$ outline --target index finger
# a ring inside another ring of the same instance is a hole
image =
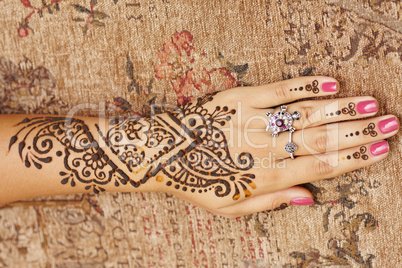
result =
[[[251,87],[247,90],[241,89],[240,95],[242,99],[246,100],[248,105],[254,108],[267,108],[281,105],[281,104],[293,102],[299,99],[322,96],[328,96],[336,94],[339,88],[339,82],[334,78],[323,76],[307,76],[287,80],[260,86]]]

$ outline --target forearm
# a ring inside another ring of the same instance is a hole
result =
[[[163,191],[173,193],[191,202],[194,197],[204,196],[205,203],[213,203],[216,197],[225,199],[228,204],[242,197],[247,198],[256,187],[254,182],[255,176],[249,171],[253,166],[253,159],[250,153],[241,151],[234,152],[232,157],[224,130],[228,128],[236,111],[225,106],[221,107],[211,103],[214,93],[197,99],[196,103],[173,108],[166,112],[148,117],[138,117],[118,118],[109,120],[97,118],[63,117],[39,116],[0,116],[0,133],[1,139],[0,150],[2,162],[0,167],[1,177],[0,204],[21,199],[50,195],[88,192],[117,191]]]
[[[145,183],[144,179],[152,165],[138,162],[137,154],[133,155],[136,144],[141,144],[141,137],[130,140],[124,138],[117,143],[116,138],[119,132],[109,125],[109,121],[101,118],[65,117],[30,115],[0,115],[0,204],[33,197],[51,195],[107,191],[155,191],[159,189],[156,180],[150,180]],[[150,147],[145,150],[141,149],[143,159],[154,152]],[[137,163],[132,162],[137,158]]]

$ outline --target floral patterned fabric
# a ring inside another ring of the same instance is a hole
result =
[[[164,105],[183,104],[202,94],[234,87],[263,84],[305,75],[328,75],[339,79],[342,88],[338,96],[372,95],[380,101],[380,114],[402,115],[402,3],[397,0],[241,1],[97,0],[0,0],[0,113],[64,114],[71,110],[80,115],[94,116],[107,114],[150,115],[154,103],[158,112],[164,112]],[[230,220],[209,213],[167,194],[159,193],[112,193],[49,197],[12,203],[0,208],[0,267],[302,267],[401,267],[401,185],[400,181],[402,142],[399,134],[389,140],[391,155],[381,163],[334,178],[305,185],[315,194],[316,204],[309,207],[287,207]]]

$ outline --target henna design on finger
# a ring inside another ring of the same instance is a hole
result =
[[[331,117],[336,115],[338,116],[342,114],[349,114],[351,116],[355,116],[356,114],[356,112],[355,107],[356,107],[355,103],[351,102],[348,105],[348,106],[341,108],[343,109],[338,110],[335,112],[327,113],[326,115],[327,117],[331,116]]]
[[[355,134],[355,136],[359,136],[360,134],[360,132],[359,131],[353,132],[355,133],[351,132],[350,134],[346,134],[345,137],[350,137],[348,136],[353,137]]]
[[[351,116],[355,116],[356,114],[356,112],[355,107],[356,107],[355,103],[351,102],[350,102],[347,107],[342,108],[341,110],[342,114],[349,114]]]
[[[365,135],[370,135],[371,137],[375,137],[377,136],[377,132],[373,129],[375,129],[375,124],[373,123],[369,123],[369,125],[367,127],[363,129],[362,133]]]
[[[197,99],[195,104],[188,103],[168,112],[165,116],[117,118],[109,122],[109,129],[104,136],[99,127],[95,125],[107,148],[101,148],[85,123],[80,119],[59,117],[40,117],[24,120],[16,126],[22,127],[11,139],[9,149],[18,141],[18,151],[21,159],[28,168],[33,165],[38,169],[56,159],[62,159],[65,168],[59,172],[62,184],[70,184],[73,188],[79,182],[85,185],[86,191],[92,188],[95,194],[105,190],[104,186],[112,182],[116,187],[130,183],[133,187],[139,187],[153,177],[158,182],[162,182],[167,178],[166,186],[194,193],[204,193],[213,190],[216,196],[221,197],[231,196],[234,201],[243,196],[248,198],[251,194],[251,189],[255,189],[254,174],[248,173],[255,163],[250,153],[242,152],[236,158],[231,157],[225,135],[221,128],[227,124],[236,111],[227,107],[216,106],[212,113],[202,106],[213,99],[214,93]],[[123,165],[120,169],[115,162],[121,161]],[[137,175],[127,176],[131,173]],[[109,150],[112,154],[108,155]]]
[[[359,150],[359,151],[353,153],[351,157],[351,155],[347,155],[346,157],[342,157],[341,159],[338,159],[338,161],[343,160],[351,160],[353,156],[354,159],[360,159],[367,160],[369,158],[367,154],[366,155],[367,149],[365,146],[361,146]]]
[[[314,80],[311,84],[307,84],[305,87],[306,92],[307,91],[311,91],[315,94],[318,94],[319,92],[319,86],[318,88],[319,82],[316,80]],[[295,91],[293,92],[301,91],[305,88],[302,86],[301,86],[297,88],[290,88],[290,91]]]
[[[368,155],[364,153],[368,152],[367,151],[367,148],[365,146],[361,146],[359,151],[354,153],[353,154],[353,158],[356,159],[362,158],[360,159],[366,160],[368,159]]]
[[[378,133],[375,130],[375,124],[373,123],[369,123],[369,124],[365,129],[364,127],[363,132],[362,130],[363,135],[370,135],[372,137],[376,137]],[[345,137],[350,137],[357,136],[361,133],[358,131],[354,132],[349,133],[351,134],[346,134]]]

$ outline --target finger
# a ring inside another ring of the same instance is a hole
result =
[[[384,159],[389,154],[389,146],[386,140],[378,142],[346,149],[338,152],[334,152],[323,154],[296,157],[294,160],[290,159],[283,160],[286,167],[286,169],[277,170],[282,180],[278,181],[278,184],[281,184],[278,189],[285,188],[295,185],[319,180],[333,177],[370,165],[374,164]]]
[[[299,186],[295,186],[290,188],[271,193],[264,194],[249,198],[243,201],[217,210],[216,213],[220,214],[227,217],[237,217],[263,211],[272,210],[284,206],[284,204],[288,205],[292,204],[297,205],[309,205],[314,204],[313,196],[308,190]]]
[[[399,128],[399,123],[396,117],[388,115],[375,118],[350,122],[345,122],[337,124],[330,124],[323,126],[296,131],[293,135],[293,140],[295,144],[299,145],[294,155],[305,155],[323,153],[334,151],[341,150],[374,142],[391,137],[397,133]],[[282,136],[281,138],[283,143],[287,142]]]
[[[289,103],[299,99],[313,97],[332,95],[336,93],[339,87],[339,84],[336,79],[330,77],[320,76],[306,76],[269,84],[255,87],[250,87],[248,91],[243,88],[235,88],[239,93],[240,99],[245,100],[250,107],[259,108],[264,108],[277,106],[285,103]]]
[[[399,120],[394,116],[388,115],[369,119],[338,123],[334,123],[316,127],[297,130],[292,134],[292,142],[298,147],[293,155],[298,156],[323,153],[340,150],[373,142],[388,138],[396,134],[399,128]],[[280,133],[278,137],[273,138],[267,133],[261,131],[256,133],[247,132],[247,141],[255,147],[259,147],[265,144],[267,149],[271,152],[278,158],[287,158],[291,155],[284,150],[285,146],[289,141],[289,132]],[[262,156],[267,154],[267,150],[263,150],[256,153]]]
[[[302,129],[335,122],[358,119],[375,115],[378,110],[378,106],[377,101],[372,97],[368,96],[366,97],[355,97],[338,99],[318,100],[313,100],[305,101],[289,104],[287,107],[287,112],[291,114],[296,111],[300,114],[300,118],[297,120],[293,120],[292,126],[297,129]],[[277,107],[272,114],[274,114],[281,111],[281,107]]]
[[[288,105],[286,110],[290,116],[295,112],[300,113],[300,118],[296,120],[292,119],[291,125],[296,129],[300,129],[317,126],[330,123],[349,120],[358,119],[375,115],[378,110],[378,105],[376,100],[373,97],[367,96],[365,97],[356,97],[337,99],[303,101],[294,103]],[[281,111],[281,107],[279,106],[272,110],[262,112],[261,109],[250,111],[251,117],[246,121],[249,128],[262,129],[266,129],[268,125],[275,127],[275,120],[270,120],[270,117],[266,116],[267,112],[271,113],[273,119],[275,119],[276,113]],[[269,132],[272,134],[273,130],[269,128]]]

